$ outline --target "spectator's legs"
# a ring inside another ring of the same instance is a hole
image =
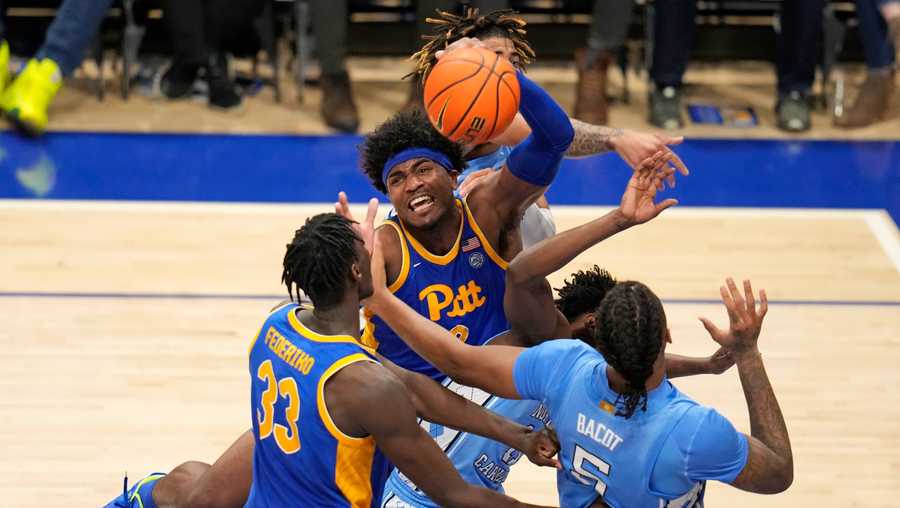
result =
[[[867,75],[853,104],[835,118],[835,125],[848,128],[866,126],[886,118],[894,90],[894,50],[888,35],[888,27],[885,19],[880,12],[877,0],[856,0],[856,8],[867,68]]]
[[[194,82],[200,69],[209,59],[209,53],[207,45],[206,24],[204,5],[204,0],[165,0],[163,4],[166,22],[174,52],[174,57],[170,67],[163,76],[161,82],[162,94],[171,99],[183,98],[189,96]]]
[[[456,0],[418,0],[416,3],[416,29],[412,46],[416,52],[423,46],[424,42],[422,36],[432,34],[436,26],[426,23],[428,17],[435,18],[438,10],[454,12],[457,5]],[[410,76],[408,79],[410,88],[406,103],[402,106],[401,110],[406,111],[412,109],[421,109],[423,102],[423,94],[422,85],[416,76]],[[480,12],[489,12],[489,10],[483,10]],[[506,2],[501,0],[500,3]]]
[[[654,86],[650,96],[650,120],[655,126],[671,129],[683,126],[681,108],[680,89],[694,39],[695,25],[696,0],[660,0],[655,3],[654,38],[652,64],[650,73]]]
[[[229,39],[235,40],[252,29],[253,20],[257,18],[264,7],[263,2],[256,0],[205,0],[205,43],[210,55],[205,63],[206,77],[209,87],[209,105],[226,110],[241,106],[242,100],[228,70],[228,61],[225,48]]]
[[[59,67],[64,76],[70,75],[81,62],[85,51],[94,38],[112,0],[64,0],[60,6],[54,19],[47,32],[44,45],[35,57],[39,60],[48,58],[54,61]]]
[[[347,132],[356,132],[359,122],[357,109],[353,100],[349,76],[345,64],[347,40],[347,27],[348,17],[347,0],[311,0],[311,20],[316,43],[316,49],[322,73],[321,82],[322,93],[321,114],[326,124],[333,128]]]
[[[15,125],[31,135],[43,134],[48,122],[47,111],[62,84],[62,78],[72,73],[82,60],[85,50],[96,35],[97,30],[112,0],[64,0],[46,34],[45,42],[35,58],[29,61],[27,65],[0,97],[0,108]]]
[[[822,34],[822,17],[824,6],[824,0],[792,0],[782,3],[781,22],[781,31],[777,40],[777,49],[776,66],[778,78],[778,99],[776,107],[778,125],[781,129],[796,132],[810,129],[809,104],[809,93],[814,81],[819,42]]]
[[[575,55],[578,72],[578,82],[576,86],[576,97],[574,117],[592,124],[606,124],[608,120],[607,87],[607,74],[609,65],[614,61],[616,54],[624,45],[633,10],[633,2],[629,0],[594,0],[592,17],[587,44],[588,48],[577,50]]]

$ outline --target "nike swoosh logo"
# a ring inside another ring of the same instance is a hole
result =
[[[451,97],[448,97],[445,101],[440,111],[439,112],[436,124],[436,129],[441,132],[443,127],[443,122],[445,111]]]
[[[413,267],[417,267],[423,263],[421,262],[417,262],[419,263],[415,263],[413,266]]]

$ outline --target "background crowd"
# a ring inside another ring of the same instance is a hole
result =
[[[160,77],[160,93],[171,100],[191,95],[196,80],[206,82],[209,106],[228,110],[242,105],[242,97],[229,67],[229,56],[246,44],[265,3],[257,0],[161,0],[172,51],[171,63]],[[39,50],[14,74],[9,67],[10,53],[6,30],[17,29],[0,19],[0,108],[4,117],[27,134],[41,135],[48,126],[48,111],[65,78],[79,66],[114,0],[62,0]],[[822,42],[822,14],[826,0],[790,0],[781,3],[775,65],[777,85],[773,100],[778,128],[796,133],[810,129],[811,92]],[[836,126],[849,128],[866,126],[893,116],[896,97],[895,73],[900,37],[900,0],[854,0],[867,72],[857,99],[833,120]],[[676,130],[684,125],[682,94],[684,74],[689,64],[695,31],[696,0],[655,0],[653,4],[656,13],[651,27],[653,42],[649,70],[650,87],[647,116],[653,126]],[[625,44],[635,11],[633,0],[564,0],[566,4],[593,12],[587,38],[573,56],[578,73],[573,117],[595,124],[607,124],[607,74]],[[321,113],[324,123],[338,131],[355,132],[359,126],[359,115],[346,62],[348,42],[348,0],[300,0],[308,3],[322,90]],[[438,9],[452,11],[462,8],[456,0],[414,0],[417,38],[431,31],[425,20]],[[479,0],[467,2],[484,12],[510,7],[509,0]],[[419,84],[412,79],[407,107],[416,106],[420,100]],[[0,12],[5,13],[8,1],[0,0]]]

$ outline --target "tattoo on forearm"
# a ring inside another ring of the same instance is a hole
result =
[[[786,460],[792,460],[790,441],[781,410],[767,375],[761,356],[756,354],[742,362],[739,368],[739,372],[749,411],[751,430],[751,434],[767,445],[777,454]]]
[[[569,156],[584,156],[612,151],[611,140],[622,135],[624,131],[622,129],[589,124],[572,118],[572,125],[575,132],[575,136],[566,154]]]

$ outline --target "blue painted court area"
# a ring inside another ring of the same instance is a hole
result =
[[[333,202],[338,190],[345,190],[355,202],[377,194],[358,168],[358,136],[198,135],[162,134],[52,133],[36,141],[8,133],[0,133],[0,198],[24,198],[115,200],[160,200],[246,202]],[[675,149],[693,173],[669,193],[686,206],[793,207],[834,208],[884,208],[900,224],[900,141],[871,141],[867,142],[699,139],[687,141]],[[615,154],[567,161],[549,192],[550,203],[580,205],[607,205],[617,203],[630,171]]]

